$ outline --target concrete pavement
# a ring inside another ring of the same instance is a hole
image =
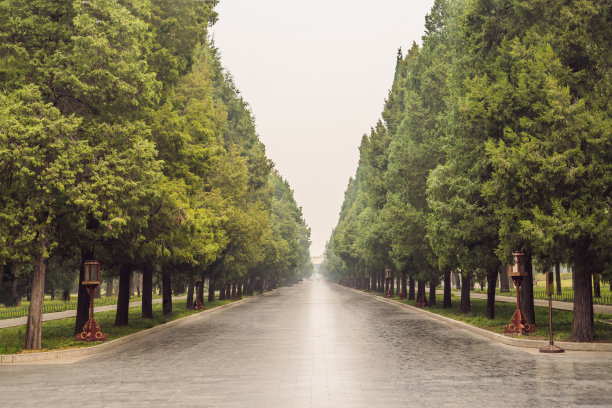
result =
[[[425,407],[604,406],[612,406],[612,353],[569,352],[561,355],[542,355],[491,342],[403,307],[361,295],[322,281],[308,281],[215,313],[203,314],[105,352],[73,363],[0,367],[0,393],[3,407],[33,406],[62,407],[87,400],[104,407],[266,407]]]

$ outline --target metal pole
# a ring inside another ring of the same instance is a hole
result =
[[[550,286],[550,269],[546,273],[546,291],[548,296],[549,304],[549,344],[538,351],[545,353],[561,353],[565,350],[554,345],[553,337],[552,324],[552,289]]]

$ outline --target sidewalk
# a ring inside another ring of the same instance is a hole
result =
[[[562,310],[573,311],[574,304],[572,302],[552,301],[552,308]],[[593,305],[594,313],[612,314],[612,306],[608,305]],[[506,296],[496,295],[494,300],[498,301],[512,303],[516,303],[516,297],[510,296]],[[534,305],[539,306],[548,307],[548,300],[534,299]],[[478,299],[487,299],[487,295],[478,293],[471,293],[470,297]],[[455,291],[450,292],[455,296],[460,297],[462,293]]]
[[[66,311],[43,314],[42,322],[66,318],[75,317],[76,315],[76,310],[66,310]],[[27,316],[17,318],[0,320],[0,329],[24,325],[27,323]],[[116,310],[117,305],[110,305],[106,306],[95,307],[95,312],[101,312],[105,311]],[[129,307],[137,307],[141,306],[141,301],[129,303]],[[153,299],[152,302],[154,304],[163,302],[161,298],[157,299]],[[173,300],[186,299],[186,296],[181,296],[179,297],[173,297]]]

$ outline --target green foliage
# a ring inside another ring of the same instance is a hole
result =
[[[545,269],[558,262],[571,263],[581,284],[576,288],[578,305],[573,337],[582,341],[592,339],[590,274],[611,276],[610,226],[612,171],[612,135],[610,117],[610,40],[612,33],[610,3],[585,0],[580,2],[525,0],[498,1],[480,0],[436,0],[427,20],[421,48],[415,45],[404,56],[399,51],[393,85],[383,111],[382,121],[361,141],[359,166],[354,180],[350,180],[339,219],[326,249],[324,271],[338,278],[387,269],[389,257],[395,267],[421,280],[437,279],[441,270],[458,269],[465,275],[493,276],[514,250],[523,250]]]
[[[205,274],[230,282],[240,282],[250,274],[264,271],[275,283],[309,272],[309,231],[287,183],[276,174],[256,133],[253,116],[220,61],[219,53],[208,38],[208,27],[216,20],[215,1],[99,0],[44,2],[0,1],[0,223],[0,266],[9,266],[11,271],[31,269],[33,259],[53,258],[47,282],[55,286],[66,286],[76,278],[76,268],[55,268],[61,257],[88,254],[100,260],[110,273],[149,266],[153,271],[172,270],[182,282],[198,280]]]

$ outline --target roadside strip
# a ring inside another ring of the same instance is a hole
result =
[[[369,296],[381,301],[408,308],[413,311],[455,326],[486,338],[503,344],[518,347],[539,349],[549,344],[547,340],[531,340],[506,336],[502,334],[479,328],[463,322],[456,320],[416,307],[397,301],[368,293],[358,290],[338,285],[343,288],[367,296]],[[554,344],[568,351],[583,351],[612,352],[612,343],[592,343],[566,342],[556,341]]]
[[[125,343],[161,330],[165,329],[194,318],[201,317],[205,314],[211,313],[222,309],[232,307],[256,299],[259,295],[255,295],[243,299],[209,309],[178,319],[147,329],[93,346],[64,350],[5,355],[0,355],[0,365],[4,365],[28,363],[55,360],[68,359],[78,359],[106,351]],[[276,291],[276,290],[262,294],[265,296]]]
[[[574,306],[573,302],[565,302],[552,300],[552,308],[554,309],[572,311]],[[608,305],[604,305],[594,304],[593,307],[594,313],[612,314],[612,306]],[[511,303],[516,303],[516,296],[507,296],[496,294],[495,300],[497,301]],[[548,308],[548,300],[538,299],[534,299],[534,305]],[[475,293],[471,292],[469,297],[476,299],[487,299],[487,295],[482,293]],[[461,296],[461,292],[451,291],[452,295],[459,297]]]

